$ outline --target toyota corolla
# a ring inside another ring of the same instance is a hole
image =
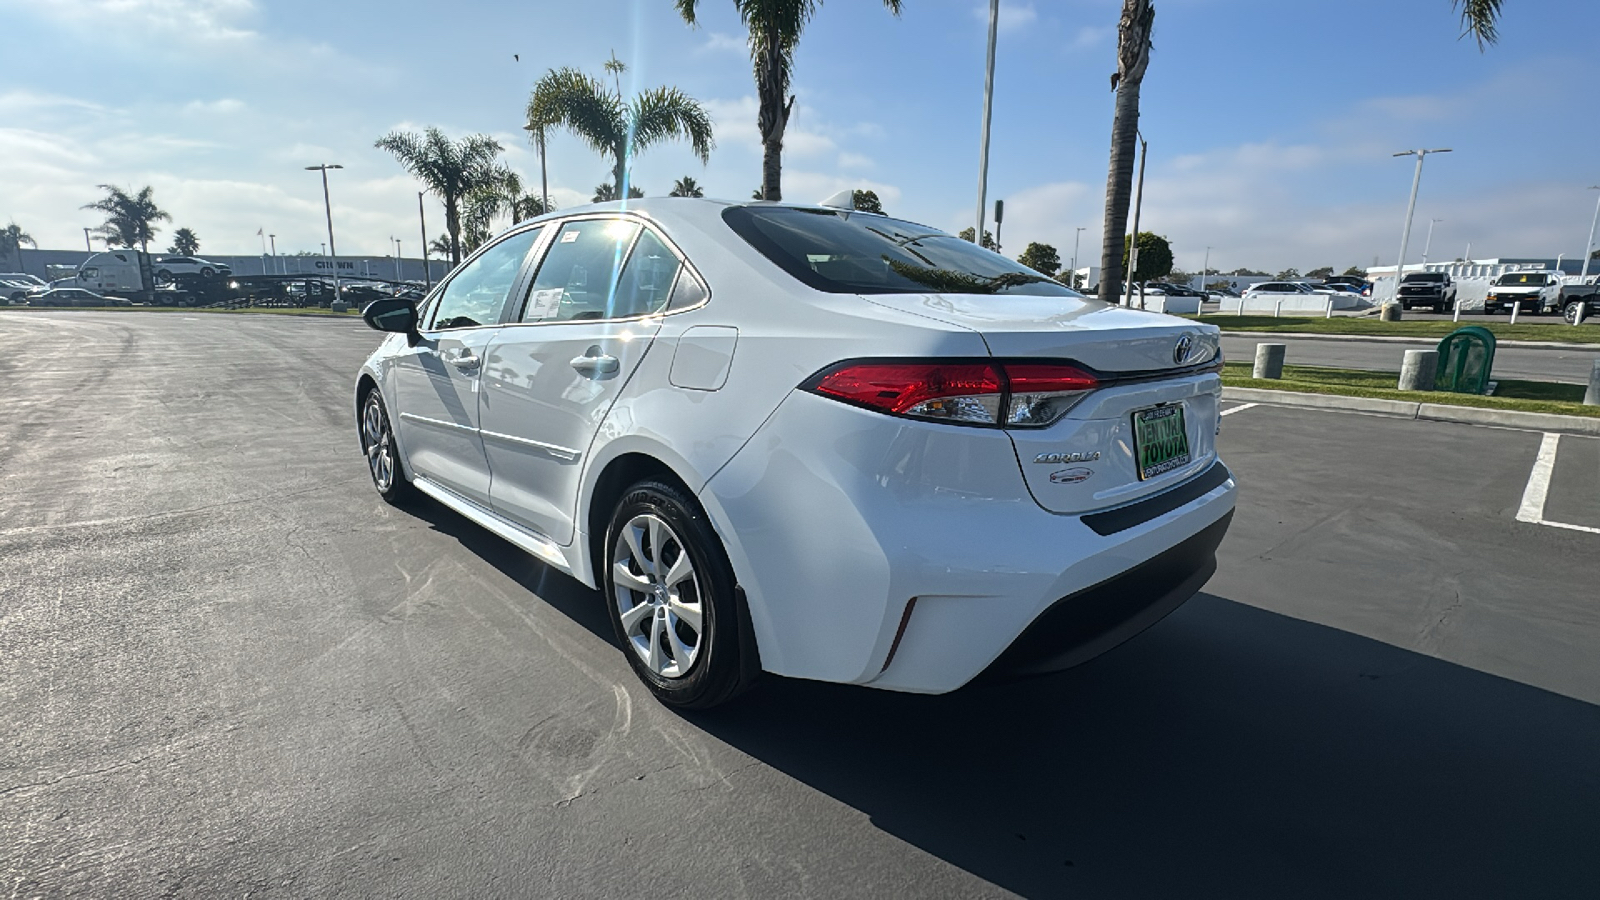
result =
[[[952,691],[984,673],[1050,672],[1086,661],[1140,632],[1186,601],[1210,576],[1234,507],[1235,481],[1216,454],[1221,359],[1216,328],[1093,301],[1004,257],[927,226],[843,208],[669,198],[574,209],[522,223],[479,249],[421,302],[384,298],[365,309],[366,322],[389,335],[361,368],[355,392],[356,422],[375,488],[390,503],[420,492],[600,592],[628,662],[657,697],[673,707],[708,707],[731,699],[761,672],[927,694]]]

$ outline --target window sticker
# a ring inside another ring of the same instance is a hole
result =
[[[568,230],[562,233],[560,241],[562,243],[571,243],[577,241],[581,232],[577,230]]]
[[[554,288],[532,292],[528,310],[524,318],[525,322],[552,318],[557,314],[562,296],[564,292],[564,288]]]

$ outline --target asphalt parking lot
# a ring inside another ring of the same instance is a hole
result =
[[[436,505],[393,510],[372,495],[353,427],[352,373],[378,337],[354,321],[242,315],[0,312],[0,577],[0,893],[27,896],[610,896],[1591,897],[1600,875],[1600,440],[1259,405],[1230,405],[1219,440],[1241,484],[1239,513],[1207,590],[1140,638],[1070,673],[926,698],[769,678],[747,701],[711,715],[681,716],[660,708],[634,680],[595,595]]]

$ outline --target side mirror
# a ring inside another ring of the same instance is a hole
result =
[[[411,301],[399,298],[382,298],[369,303],[362,312],[362,319],[373,329],[384,332],[406,334],[414,347],[420,336],[417,329],[418,323],[417,310]]]

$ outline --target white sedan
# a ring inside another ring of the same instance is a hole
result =
[[[217,263],[196,257],[174,256],[157,258],[152,265],[156,279],[163,283],[171,282],[175,276],[188,274],[199,275],[204,278],[210,278],[219,275],[225,276],[231,274],[231,267],[226,264]]]
[[[950,692],[985,672],[1048,672],[1081,663],[1130,638],[1186,601],[1210,576],[1234,506],[1235,482],[1216,454],[1221,359],[1215,327],[1098,303],[997,254],[924,226],[849,209],[669,198],[570,209],[518,225],[480,249],[420,303],[380,298],[363,312],[369,325],[391,333],[360,369],[353,398],[360,436],[376,491],[393,503],[420,492],[599,591],[634,671],[665,704],[706,708],[735,696],[761,672],[920,693]]]

